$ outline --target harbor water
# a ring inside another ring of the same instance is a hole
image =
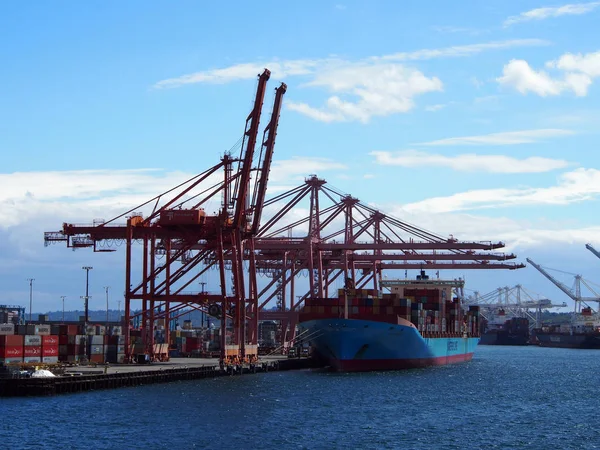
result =
[[[529,347],[504,347],[482,346],[477,348],[473,362],[411,371],[342,374],[311,370],[279,372],[145,386],[50,397],[0,399],[0,441],[2,448],[119,449],[199,448],[248,449],[276,448],[295,449],[463,449],[467,448],[504,449],[589,449],[600,448],[600,430],[597,425],[598,401],[597,387],[600,359],[600,351]]]

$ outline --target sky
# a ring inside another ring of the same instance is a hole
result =
[[[394,216],[441,235],[468,241],[504,241],[508,250],[553,270],[552,274],[571,288],[574,273],[600,285],[600,260],[584,248],[587,242],[600,249],[600,153],[597,146],[600,121],[600,2],[465,0],[457,3],[442,1],[397,1],[213,2],[178,1],[68,2],[4,2],[0,4],[0,152],[0,303],[29,305],[29,278],[33,278],[34,312],[58,309],[65,294],[67,309],[81,308],[85,285],[83,266],[94,266],[90,274],[91,308],[102,308],[107,285],[113,307],[123,295],[124,251],[94,254],[90,251],[71,251],[59,245],[44,247],[43,232],[60,230],[63,222],[89,223],[98,218],[109,219],[214,165],[241,137],[254,94],[257,75],[266,67],[272,72],[264,107],[269,112],[274,88],[283,80],[288,86],[280,122],[270,183],[271,194],[301,183],[308,174],[318,174],[332,186]],[[469,292],[486,293],[505,286],[523,285],[530,293],[573,305],[568,298],[531,266],[517,271],[472,271],[464,274]]]

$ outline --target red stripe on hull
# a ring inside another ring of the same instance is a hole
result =
[[[433,358],[409,359],[380,359],[362,360],[358,359],[354,360],[330,360],[330,365],[334,370],[342,372],[357,372],[374,371],[399,370],[428,367],[429,366],[438,366],[462,362],[472,361],[473,353],[466,354],[459,354],[445,357]]]

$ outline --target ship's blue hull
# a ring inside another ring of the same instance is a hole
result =
[[[423,338],[415,327],[367,320],[347,319],[321,319],[302,322],[299,327],[307,331],[305,335],[319,356],[325,359],[333,369],[340,371],[358,371],[393,370],[440,365],[471,360],[475,349],[479,341],[479,337],[433,337]]]

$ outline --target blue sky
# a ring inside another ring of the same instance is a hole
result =
[[[526,256],[543,265],[576,273],[600,284],[600,261],[583,247],[587,241],[600,248],[599,202],[600,178],[598,145],[600,65],[600,2],[491,1],[448,2],[385,1],[218,3],[202,2],[31,2],[0,5],[0,59],[0,147],[3,157],[0,172],[0,272],[2,303],[27,303],[29,277],[35,277],[35,299],[40,310],[58,308],[60,295],[66,295],[76,308],[84,281],[81,265],[95,265],[92,288],[101,299],[103,285],[114,286],[115,304],[122,281],[123,252],[107,255],[42,246],[42,231],[59,230],[63,221],[86,223],[97,217],[110,218],[211,165],[240,138],[259,72],[265,67],[273,70],[265,109],[270,111],[272,89],[282,80],[288,84],[270,182],[272,187],[300,184],[306,174],[317,173],[332,185],[409,222],[444,235],[452,234],[462,240],[501,240],[524,261]],[[566,297],[530,267],[519,271],[467,273],[468,287],[484,292],[519,283],[561,303]],[[570,276],[556,274],[570,286]]]

